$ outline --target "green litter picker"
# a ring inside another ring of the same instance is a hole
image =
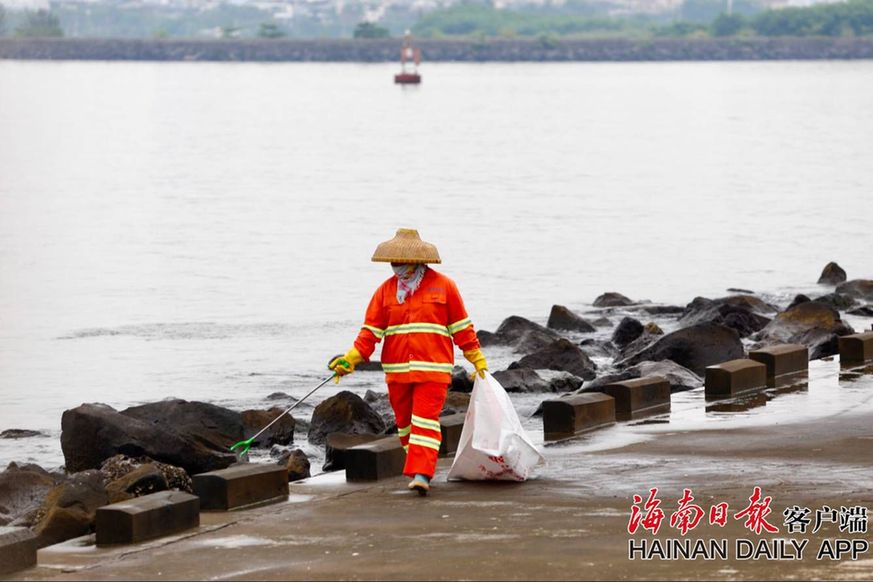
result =
[[[230,451],[234,452],[241,456],[247,453],[256,439],[281,418],[292,411],[296,407],[332,379],[336,376],[335,372],[321,382],[308,393],[279,415],[252,437],[248,439],[240,441],[230,447]]]

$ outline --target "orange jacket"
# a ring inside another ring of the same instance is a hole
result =
[[[418,289],[401,305],[396,300],[397,276],[392,276],[378,287],[368,306],[364,324],[353,346],[368,361],[379,341],[385,339],[381,359],[387,382],[407,383],[428,382],[450,383],[454,359],[453,340],[464,352],[480,348],[479,342],[454,281],[428,267]]]

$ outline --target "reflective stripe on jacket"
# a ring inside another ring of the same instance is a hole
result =
[[[364,323],[354,346],[367,361],[375,349],[375,344],[384,339],[381,360],[387,381],[400,383],[431,382],[450,383],[454,359],[453,341],[464,352],[480,348],[475,332],[455,283],[446,276],[428,268],[418,289],[400,305],[396,300],[397,278],[393,275],[376,290],[367,309]]]

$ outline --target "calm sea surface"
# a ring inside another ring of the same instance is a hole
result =
[[[300,395],[325,374],[324,364],[353,341],[371,292],[391,271],[368,260],[375,246],[401,226],[416,227],[443,254],[442,270],[457,281],[477,328],[493,329],[511,313],[544,321],[553,302],[583,310],[602,291],[617,290],[631,297],[684,305],[696,295],[723,296],[727,287],[745,287],[785,301],[796,291],[819,292],[814,285],[823,264],[835,259],[854,277],[873,277],[873,62],[425,65],[421,87],[405,89],[392,85],[393,65],[18,62],[0,61],[0,427],[44,430],[48,437],[0,442],[0,466],[13,459],[60,465],[60,412],[86,401],[121,407],[171,396],[206,400],[239,408],[263,406],[265,396],[277,390]],[[358,391],[382,386],[379,375],[361,373],[343,385]],[[494,349],[492,368],[506,365],[513,355]]]

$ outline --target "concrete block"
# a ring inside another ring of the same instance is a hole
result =
[[[406,457],[406,453],[396,435],[352,447],[346,451],[346,480],[350,482],[374,481],[402,475]]]
[[[601,393],[585,393],[568,397],[544,401],[542,405],[544,440],[557,440],[566,438],[614,423],[616,419],[616,406],[614,397]]]
[[[37,565],[37,547],[36,536],[26,527],[0,527],[0,575],[16,572]]]
[[[705,393],[708,398],[724,398],[767,387],[767,366],[762,363],[748,359],[736,359],[717,365],[707,367],[705,371]]]
[[[200,500],[197,496],[179,491],[162,491],[129,500],[112,504],[98,508],[96,514],[96,541],[98,546],[136,543],[173,534],[198,527],[200,522]]]
[[[862,363],[868,360],[873,360],[873,332],[867,332],[839,337],[839,351],[841,363]]]
[[[776,378],[789,374],[794,374],[808,372],[808,349],[805,345],[793,344],[769,346],[749,352],[749,359],[766,365],[766,370],[768,385],[772,387],[778,385]]]
[[[615,414],[617,420],[628,420],[669,411],[671,402],[671,391],[669,382],[661,376],[648,376],[637,379],[617,382],[600,387],[598,391],[613,397],[615,401]]]
[[[455,413],[439,418],[440,422],[442,438],[439,453],[440,458],[455,454],[457,449],[463,427],[466,413]]]
[[[384,439],[386,435],[366,434],[331,433],[327,436],[325,447],[325,462],[322,468],[325,471],[334,471],[346,469],[346,452],[352,447],[374,441]]]
[[[246,463],[231,466],[225,469],[199,474],[193,476],[193,487],[196,495],[200,497],[200,505],[202,510],[229,510],[251,505],[279,501],[287,499],[289,492],[287,469],[283,466],[272,464],[253,464]]]

